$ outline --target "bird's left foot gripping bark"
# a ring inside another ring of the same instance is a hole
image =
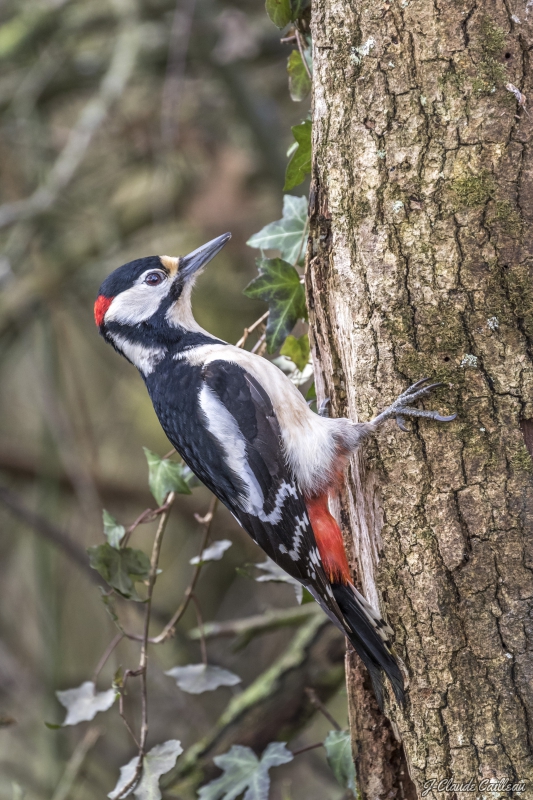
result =
[[[456,418],[456,414],[444,416],[435,411],[414,408],[409,405],[422,397],[429,395],[432,390],[445,384],[440,382],[424,386],[430,379],[426,377],[416,382],[400,395],[391,405],[372,420],[372,424],[376,427],[388,419],[395,417],[396,422],[401,430],[405,432],[409,430],[405,424],[405,417],[421,417],[434,420],[440,422],[448,422],[452,421]]]

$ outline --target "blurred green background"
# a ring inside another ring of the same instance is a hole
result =
[[[89,573],[45,537],[46,521],[67,535],[80,550],[103,541],[101,519],[103,506],[126,525],[154,502],[149,493],[143,445],[163,455],[169,449],[138,373],[98,337],[91,310],[100,281],[114,268],[134,258],[154,254],[182,255],[227,230],[234,237],[200,279],[193,301],[197,320],[215,334],[233,343],[265,309],[241,294],[255,273],[255,253],[244,242],[263,225],[281,216],[282,190],[291,126],[304,119],[309,105],[290,101],[285,67],[289,50],[268,18],[261,0],[241,0],[231,4],[202,0],[8,0],[0,7],[0,235],[2,242],[0,261],[0,502],[0,799],[101,799],[115,786],[119,769],[135,752],[115,708],[71,729],[48,730],[43,722],[64,719],[54,692],[87,681],[115,631]],[[191,607],[173,640],[151,651],[149,745],[178,737],[186,749],[209,732],[233,695],[252,683],[293,643],[298,628],[287,628],[257,637],[236,653],[231,638],[208,642],[209,660],[241,675],[242,686],[197,696],[183,694],[162,670],[200,660],[199,645],[186,636],[197,620]],[[227,512],[218,509],[212,538],[230,538],[234,544],[222,561],[206,566],[197,589],[204,620],[229,620],[295,605],[293,588],[279,583],[259,583],[236,569],[265,558]],[[210,494],[201,487],[189,497],[179,497],[166,533],[155,597],[155,633],[177,606],[192,571],[188,560],[197,553],[201,528],[193,514],[206,512]],[[273,772],[272,798],[279,800],[337,800],[343,796],[318,747]],[[319,634],[334,667],[320,692],[341,726],[347,725],[339,636],[327,627]],[[289,735],[292,749],[319,741],[332,726],[306,706],[294,725],[281,717],[273,738]],[[64,797],[57,788],[69,761],[90,727],[100,731]],[[136,667],[138,646],[123,641],[100,676],[98,687],[106,690],[118,665]],[[140,630],[141,618],[131,603],[116,606],[129,629]],[[154,525],[137,530],[133,544],[149,553]],[[138,721],[138,697],[133,683],[126,703],[131,723]],[[195,797],[194,789],[169,790],[164,797]],[[312,683],[313,664],[307,664],[297,680]],[[232,741],[240,743],[238,725]]]

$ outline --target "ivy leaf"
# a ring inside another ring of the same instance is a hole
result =
[[[308,202],[306,196],[298,197],[284,194],[282,219],[269,224],[260,231],[252,236],[247,242],[249,246],[263,250],[276,249],[280,251],[281,258],[290,263],[294,264],[302,260],[305,249],[305,241],[308,221],[307,216],[307,210]]]
[[[67,710],[67,715],[62,726],[76,725],[80,722],[92,720],[98,712],[107,710],[112,706],[117,695],[113,689],[103,692],[97,693],[94,682],[88,681],[83,683],[78,687],[62,691],[57,691],[56,695],[59,701]]]
[[[291,128],[297,147],[292,156],[287,166],[285,180],[284,191],[289,190],[302,183],[307,174],[311,172],[311,121],[307,120],[302,123]]]
[[[222,686],[232,686],[241,682],[241,678],[235,674],[229,671],[213,665],[207,665],[203,664],[191,664],[180,667],[175,667],[165,672],[165,674],[175,679],[179,688],[188,693],[193,694],[200,694],[207,691],[212,691]]]
[[[266,333],[267,350],[271,353],[281,346],[287,336],[292,330],[298,319],[306,318],[305,294],[303,286],[300,281],[300,276],[296,269],[284,260],[276,258],[274,259],[263,259],[258,263],[260,275],[251,282],[243,291],[246,296],[266,301],[269,306],[269,314]]]
[[[298,102],[302,101],[309,93],[311,89],[311,80],[299,50],[293,50],[288,59],[287,68],[289,79],[289,87],[290,95],[292,100]],[[304,55],[306,58],[308,69],[310,65],[310,59],[307,58],[308,51],[304,50]]]
[[[143,602],[137,593],[134,584],[138,581],[145,581],[149,576],[150,562],[147,556],[140,550],[129,548],[118,550],[106,544],[89,547],[87,551],[90,559],[90,566],[98,571],[99,573],[109,585],[125,598]]]
[[[209,547],[204,550],[203,551],[200,556],[193,557],[189,563],[192,565],[196,565],[201,562],[214,561],[220,560],[227,549],[232,546],[232,541],[224,539],[215,542]]]
[[[119,524],[113,516],[105,509],[103,511],[103,522],[104,534],[110,546],[116,549],[119,549],[121,541],[125,534],[125,527]]]
[[[309,338],[307,332],[298,338],[291,335],[287,337],[279,353],[288,357],[302,373],[309,362],[310,350]]]
[[[192,493],[184,475],[184,468],[182,464],[163,459],[148,449],[143,447],[148,464],[149,470],[149,487],[155,499],[159,506],[163,505],[167,497],[170,492],[176,492],[180,494],[190,494]]]
[[[266,0],[265,6],[267,14],[271,20],[278,28],[282,29],[291,22],[293,18],[291,4],[290,0]]]
[[[200,789],[198,796],[199,800],[235,800],[246,790],[243,800],[268,800],[270,782],[269,769],[290,762],[294,756],[286,747],[284,742],[272,742],[267,747],[260,761],[250,748],[238,745],[232,746],[228,752],[213,759],[216,765],[223,769],[224,774]]]
[[[129,792],[127,796],[131,794],[138,800],[161,800],[162,796],[159,786],[159,778],[168,772],[174,767],[177,757],[184,751],[179,740],[169,740],[161,744],[157,745],[146,754],[143,760],[142,774],[141,779],[136,788]],[[111,800],[115,800],[122,795],[123,790],[134,777],[138,763],[139,756],[135,756],[131,761],[120,769],[120,777],[114,790],[107,795]]]
[[[256,582],[282,582],[287,583],[293,586],[298,604],[301,605],[303,596],[303,586],[295,579],[288,574],[272,560],[269,557],[264,563],[255,564],[256,567],[266,573],[255,578]]]
[[[337,781],[344,787],[350,789],[355,795],[356,791],[355,779],[356,777],[352,753],[350,734],[348,731],[336,731],[334,730],[329,732],[324,742],[328,763]]]

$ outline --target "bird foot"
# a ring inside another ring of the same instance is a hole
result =
[[[424,386],[430,379],[426,377],[416,382],[400,395],[391,405],[371,421],[376,426],[390,418],[394,417],[399,428],[405,432],[409,431],[405,424],[405,417],[421,417],[441,422],[449,422],[454,420],[457,415],[444,416],[435,411],[414,408],[409,405],[422,397],[429,395],[432,390],[445,384],[440,382]]]
[[[330,403],[330,398],[325,398],[327,399],[322,400],[319,405],[317,411],[318,415],[322,417],[329,417],[329,411],[328,407]]]

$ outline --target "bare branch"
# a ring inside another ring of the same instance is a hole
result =
[[[244,618],[220,622],[212,622],[204,623],[203,632],[205,639],[236,636],[240,638],[240,645],[245,644],[254,637],[280,628],[299,625],[303,623],[311,616],[323,613],[317,603],[309,603],[291,608],[270,610],[260,615],[256,615]],[[195,628],[188,633],[189,637],[194,640],[201,639],[200,628]]]
[[[66,534],[43,517],[27,508],[20,500],[17,495],[5,487],[0,486],[0,502],[10,509],[16,516],[53,544],[61,549],[73,562],[77,564],[92,581],[98,584],[104,583],[98,574],[91,568],[85,551],[80,547]]]
[[[244,329],[243,335],[236,344],[236,347],[242,348],[244,345],[250,333],[251,333],[262,323],[268,318],[269,312],[267,311],[249,327]]]
[[[313,688],[307,687],[305,691],[308,697],[311,702],[323,715],[334,727],[336,730],[340,731],[341,727],[332,716],[324,705],[320,700],[316,692]]]
[[[110,65],[101,82],[98,93],[84,107],[71,131],[67,142],[57,159],[43,185],[39,187],[27,198],[0,206],[0,229],[8,226],[17,221],[30,219],[47,210],[54,204],[60,193],[70,182],[83,160],[94,135],[106,117],[111,107],[121,96],[132,74],[137,58],[141,41],[141,32],[136,13],[136,6],[132,3],[116,4],[117,12],[121,20],[121,24]]]
[[[75,748],[69,761],[52,797],[52,800],[67,800],[70,794],[74,784],[83,766],[83,764],[88,753],[96,743],[102,732],[96,727],[92,727],[87,730],[85,735]]]

